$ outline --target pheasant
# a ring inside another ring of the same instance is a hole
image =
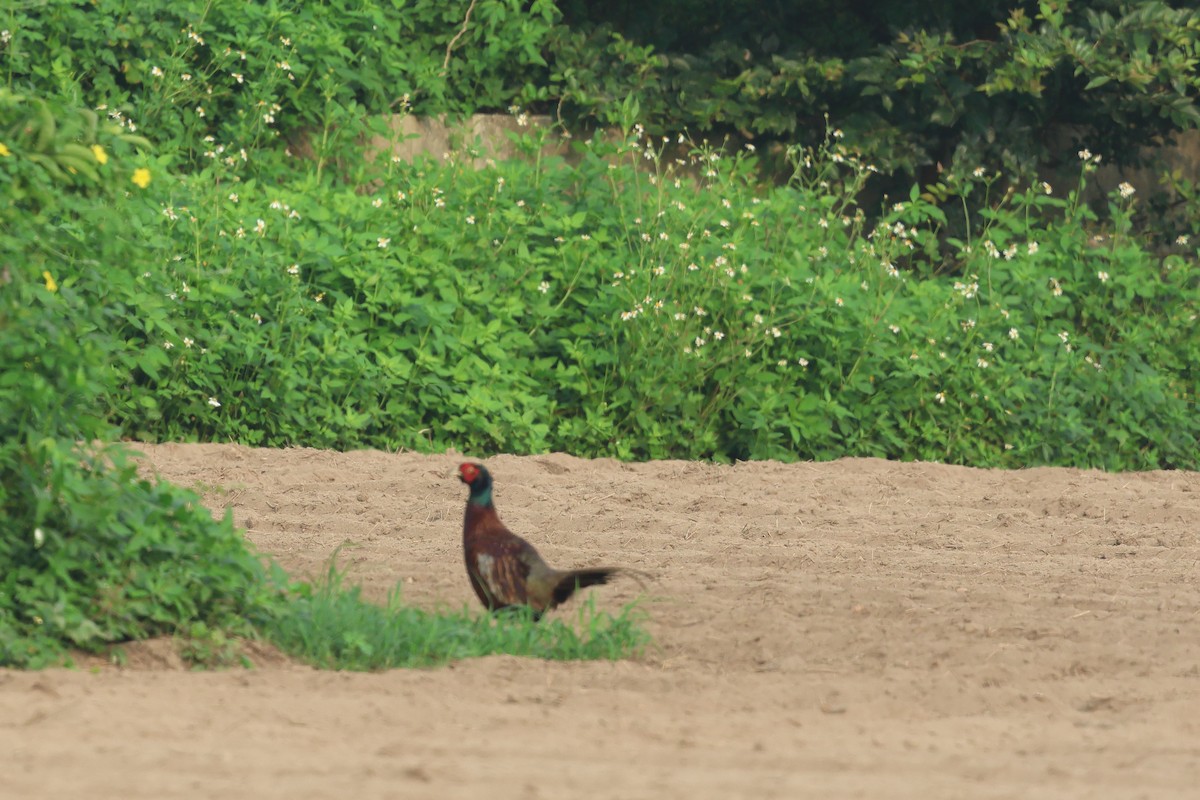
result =
[[[535,621],[546,612],[569,599],[578,589],[607,582],[623,569],[606,567],[562,571],[551,568],[528,542],[511,532],[499,518],[492,499],[492,477],[481,464],[465,463],[459,466],[459,479],[471,488],[464,517],[463,542],[467,572],[472,586],[482,603],[491,611],[524,606],[531,608]]]

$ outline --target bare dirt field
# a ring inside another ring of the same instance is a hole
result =
[[[1007,472],[853,459],[821,464],[625,464],[552,456],[489,458],[500,516],[557,567],[623,564],[653,573],[645,606],[656,645],[641,659],[616,663],[553,663],[497,656],[437,669],[364,674],[319,672],[264,654],[258,669],[200,673],[182,670],[163,641],[132,649],[130,667],[0,673],[0,796],[7,798],[568,798],[1196,798],[1200,787],[1200,473],[1111,474],[1061,469]],[[159,475],[202,492],[214,510],[229,506],[254,543],[295,574],[317,575],[343,541],[343,563],[373,598],[402,582],[407,600],[425,607],[475,605],[462,564],[460,536],[466,489],[453,477],[459,456],[253,449],[222,445],[143,446]],[[617,609],[641,591],[635,582],[590,589],[602,608]]]

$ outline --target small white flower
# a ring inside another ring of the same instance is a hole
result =
[[[162,77],[164,73],[162,69],[158,66],[154,66],[151,70],[152,76],[157,77]]]
[[[986,359],[982,358],[977,358],[977,367],[985,369],[989,366],[989,362]]]
[[[190,348],[194,345],[194,340],[188,337],[184,337],[182,341],[186,348]]]
[[[770,331],[771,336],[776,339],[781,338],[782,334],[781,330],[777,327],[773,327]]]
[[[1029,255],[1033,255],[1037,253],[1039,249],[1039,244],[1035,241],[1030,241],[1027,245],[1027,251]]]
[[[546,281],[542,281],[538,287],[539,292],[543,294],[547,294],[550,288],[550,283]]]
[[[717,340],[722,340],[725,336],[724,332],[718,331],[713,332],[713,338]]]
[[[1106,271],[1101,270],[1097,274],[1098,279],[1103,283],[1105,283],[1109,280],[1110,276]]]
[[[893,334],[898,334],[900,331],[900,327],[894,324],[888,326],[890,330]]]
[[[844,302],[842,298],[840,297],[835,297],[835,304],[839,307],[843,306]]]
[[[288,274],[293,275],[299,275],[300,269],[298,263],[294,263],[294,264],[290,266],[287,270]]]
[[[798,359],[797,358],[797,362],[801,367],[806,368],[810,363],[808,359],[802,357]]]
[[[1069,333],[1065,331],[1061,331],[1058,335],[1060,339],[1063,343],[1067,343],[1069,338]]]
[[[972,175],[977,178],[982,178],[986,173],[985,168],[981,166],[974,168]]]
[[[43,531],[39,526],[33,530],[33,538],[35,549],[39,549],[44,545],[45,535]],[[7,34],[7,31],[3,32]]]
[[[1180,246],[1186,246],[1189,241],[1189,235],[1180,235],[1176,240],[1176,244]]]
[[[240,73],[232,72],[231,74],[234,78],[238,84],[242,84],[244,81],[244,75]]]
[[[1080,150],[1077,154],[1080,159],[1085,162],[1090,161],[1092,157],[1092,153],[1087,148]]]
[[[256,220],[255,230],[261,237],[265,232],[266,224],[263,219],[260,218]]]
[[[1122,198],[1128,199],[1130,197],[1137,191],[1132,185],[1127,182],[1123,182],[1118,185],[1118,191]]]
[[[1050,195],[1053,191],[1050,183],[1043,181],[1041,184],[1041,188],[1046,195]]]
[[[207,401],[210,406],[214,408],[218,408],[221,407],[221,403],[214,397],[210,396]]]
[[[984,342],[982,345],[986,352],[993,352],[994,348],[993,343],[989,342]]]
[[[1011,340],[1015,340],[1019,339],[1019,331],[1014,327],[1009,329],[1008,336]]]
[[[946,396],[945,396],[944,392],[937,392],[934,396],[936,401],[940,404],[945,404],[946,400]]]
[[[381,249],[386,249],[391,241],[389,237],[379,237],[377,240],[377,246]]]
[[[786,367],[788,363],[786,359],[781,359],[776,363],[780,367]]]
[[[168,350],[173,349],[174,345],[172,342],[168,341],[164,341],[163,346],[164,349]]]
[[[237,193],[231,193],[229,196],[229,200],[234,203],[239,202],[239,197]]]

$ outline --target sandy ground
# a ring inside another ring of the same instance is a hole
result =
[[[553,456],[489,458],[500,515],[556,565],[627,564],[655,574],[647,604],[656,646],[636,662],[560,664],[497,656],[430,670],[359,674],[320,672],[266,656],[257,670],[192,673],[172,665],[168,642],[133,652],[132,667],[0,673],[0,797],[493,798],[1195,798],[1200,790],[1200,473],[1111,474],[1059,469],[1006,472],[852,459],[822,464],[627,464]],[[161,476],[199,489],[214,510],[229,506],[254,543],[295,573],[318,574],[341,543],[350,575],[378,598],[399,581],[410,601],[429,608],[474,603],[461,563],[460,530],[465,488],[452,477],[460,457],[164,444],[142,448]],[[614,610],[640,592],[635,583],[591,589],[600,606]]]

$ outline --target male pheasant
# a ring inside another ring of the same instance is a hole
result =
[[[471,488],[464,517],[463,542],[467,572],[472,586],[482,603],[491,611],[523,606],[531,608],[535,619],[565,601],[581,588],[606,583],[622,569],[609,567],[591,568],[562,571],[551,568],[528,542],[511,532],[499,518],[492,499],[492,477],[481,464],[465,463],[459,466],[459,478]]]

